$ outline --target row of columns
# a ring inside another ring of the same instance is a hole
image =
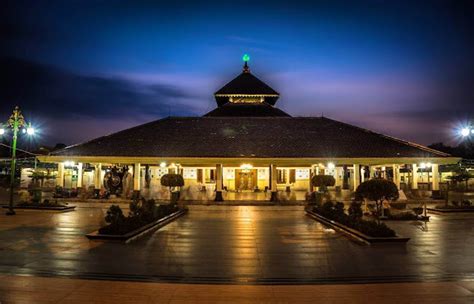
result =
[[[223,164],[216,164],[216,200],[222,200],[223,180]],[[270,168],[270,188],[272,195],[276,197],[277,185],[277,166],[271,163]],[[133,189],[136,191],[140,191],[141,183],[140,175],[141,175],[141,163],[134,163],[133,182]],[[439,190],[439,165],[435,164],[431,164],[432,176],[432,190]],[[360,185],[361,179],[361,164],[353,164],[353,183],[354,191]],[[95,189],[101,189],[101,170],[102,164],[98,164],[95,164],[94,181],[94,185]],[[417,164],[412,164],[412,170],[411,189],[418,189],[418,182],[419,176]],[[57,185],[63,187],[64,187],[64,163],[58,163]],[[393,171],[394,173],[393,180],[397,187],[400,188],[401,177],[400,174],[400,165],[393,165]],[[77,166],[78,174],[77,187],[81,189],[83,182],[82,178],[83,174],[83,164],[79,162]],[[319,166],[312,166],[310,170],[310,180],[313,175],[321,174]],[[369,173],[372,178],[372,167],[369,167]],[[312,191],[312,187],[310,182],[309,190]]]

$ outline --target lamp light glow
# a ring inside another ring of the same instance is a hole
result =
[[[242,59],[244,62],[248,62],[250,60],[250,56],[248,54],[244,54],[242,58]]]
[[[161,168],[165,168],[167,166],[166,163],[167,162],[161,162],[160,165]]]
[[[331,170],[335,168],[335,164],[333,162],[329,162],[327,165],[327,168]]]
[[[29,126],[26,130],[26,133],[29,135],[33,135],[35,134],[35,130],[34,128],[30,126],[30,128]]]
[[[1,128],[0,129],[0,135],[4,135],[5,133],[5,129]]]
[[[65,167],[70,167],[74,166],[75,162],[74,164],[74,161],[65,161],[64,164]]]
[[[468,128],[463,128],[461,131],[461,135],[464,137],[469,135],[471,132],[472,131]],[[472,130],[473,132],[474,130],[474,129]]]

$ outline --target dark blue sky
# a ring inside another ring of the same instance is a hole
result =
[[[474,116],[474,1],[270,1],[266,2],[250,1],[183,2],[179,1],[3,1],[0,14],[1,50],[0,119],[5,120],[14,105],[19,104],[30,119],[42,127],[42,140],[51,144],[59,141],[72,144],[169,115],[182,116],[201,115],[215,107],[212,94],[241,71],[241,55],[249,52],[251,71],[282,94],[277,105],[294,116],[323,115],[405,139],[427,144],[438,141],[450,141],[453,137],[453,128]]]

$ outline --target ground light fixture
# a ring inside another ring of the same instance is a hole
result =
[[[11,164],[10,187],[10,196],[8,210],[5,215],[14,215],[15,213],[13,208],[14,188],[15,183],[16,161],[16,154],[18,133],[21,129],[24,134],[29,136],[33,136],[35,134],[35,130],[30,123],[27,124],[18,106],[16,106],[6,124],[6,127],[12,129],[11,152]],[[6,128],[0,128],[0,135],[5,135],[6,132]]]

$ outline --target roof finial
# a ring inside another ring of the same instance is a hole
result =
[[[250,60],[250,56],[248,54],[244,54],[242,58],[242,59],[244,62],[243,73],[250,73],[250,68],[248,66],[248,61]]]

